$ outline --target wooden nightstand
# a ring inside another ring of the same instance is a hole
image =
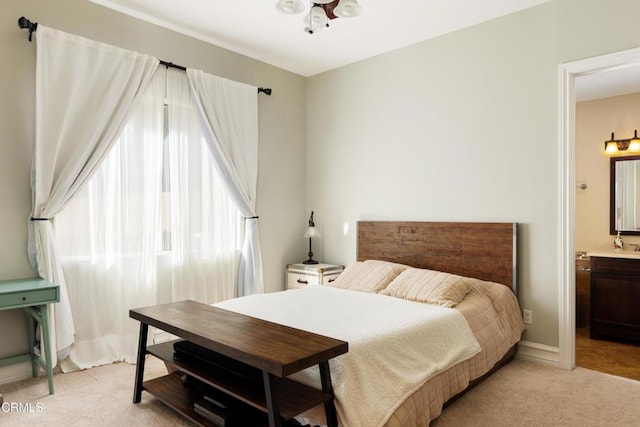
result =
[[[340,265],[326,264],[289,264],[286,268],[286,289],[294,289],[304,287],[308,285],[325,285],[331,283],[343,271],[344,266]]]

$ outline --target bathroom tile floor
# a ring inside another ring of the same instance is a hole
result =
[[[576,328],[576,366],[640,381],[640,345],[621,341],[593,340],[589,338],[589,328]]]

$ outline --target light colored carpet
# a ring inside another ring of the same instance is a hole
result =
[[[570,371],[516,359],[473,389],[445,410],[442,415],[430,425],[433,427],[468,426],[482,427],[521,426],[556,426],[605,427],[640,426],[640,382],[581,368]]]
[[[132,404],[135,373],[135,365],[116,363],[66,374],[58,373],[54,375],[54,394],[49,396],[46,376],[42,375],[38,378],[25,380],[17,383],[0,386],[5,402],[0,413],[0,426],[45,426],[49,427],[76,426],[159,426],[190,426],[194,425],[146,392],[142,392],[142,401],[137,404]],[[145,364],[145,379],[155,378],[167,373],[164,363],[149,355]],[[23,405],[21,410],[9,410],[11,402]]]
[[[447,408],[439,418],[431,423],[431,427],[470,426],[640,426],[640,382],[625,379],[580,368],[569,371],[516,359]],[[188,426],[192,425],[146,392],[142,393],[142,402],[136,405],[132,404],[135,366],[119,363],[68,374],[55,374],[55,395],[49,395],[45,376],[0,387],[5,403],[0,414],[0,425],[15,426],[45,425],[49,427],[64,426]],[[146,364],[145,378],[153,378],[166,373],[163,363],[150,356]],[[5,411],[12,402],[21,404],[25,412]]]

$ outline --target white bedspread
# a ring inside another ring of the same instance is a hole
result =
[[[330,366],[339,424],[346,427],[374,427],[383,425],[398,405],[431,377],[455,364],[472,357],[480,351],[480,347],[462,314],[453,309],[412,302],[392,297],[323,286],[309,286],[302,289],[250,296],[224,301],[216,306],[274,322],[343,340],[349,342],[349,352],[330,361]],[[319,368],[312,367],[290,377],[320,389]]]

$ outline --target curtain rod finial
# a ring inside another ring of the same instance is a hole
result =
[[[31,43],[32,39],[32,33],[37,30],[38,23],[36,23],[32,22],[23,16],[18,19],[18,24],[19,28],[24,29],[28,29],[29,33],[29,40]]]

